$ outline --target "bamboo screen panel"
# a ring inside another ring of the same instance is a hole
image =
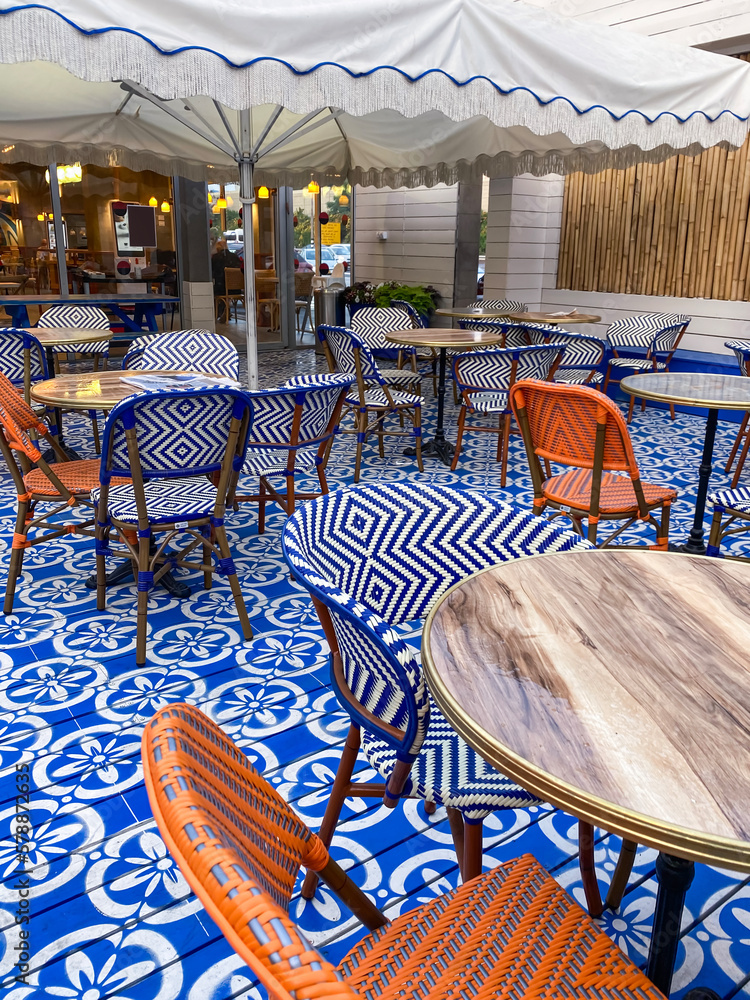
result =
[[[566,177],[563,209],[557,287],[577,290],[738,300],[750,300],[750,139],[736,152],[714,147],[697,157],[676,156],[658,165],[643,164],[623,170],[607,170],[595,175],[576,173]],[[750,54],[739,57],[750,62]]]

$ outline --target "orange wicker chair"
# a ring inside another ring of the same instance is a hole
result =
[[[673,488],[641,481],[626,422],[618,407],[602,393],[587,387],[526,380],[517,382],[510,390],[510,402],[524,438],[534,489],[534,512],[540,515],[548,506],[555,509],[553,516],[567,516],[583,536],[582,520],[587,519],[587,539],[603,548],[608,545],[638,519],[654,525],[657,542],[650,548],[667,550],[670,508],[678,493]],[[601,542],[597,542],[597,530],[600,519],[624,521]],[[549,462],[574,467],[559,475],[551,476]],[[661,507],[661,519],[657,521],[652,512]],[[540,459],[545,461],[547,479],[543,477]],[[627,472],[626,477],[613,472]]]
[[[21,573],[25,548],[72,533],[94,535],[94,519],[68,525],[48,520],[71,507],[79,505],[90,507],[93,516],[93,504],[89,501],[90,490],[99,485],[99,460],[70,460],[48,428],[25,401],[7,377],[0,373],[0,449],[16,486],[18,497],[17,515],[4,604],[4,614],[11,614],[13,607],[16,583]],[[48,465],[30,434],[47,441],[60,461]],[[56,506],[50,511],[35,517],[36,507],[39,502]],[[30,529],[49,529],[48,533],[28,539]]]
[[[477,1000],[579,996],[594,1000],[663,1000],[663,996],[530,855],[502,865],[390,923],[329,856],[325,847],[221,730],[197,709],[184,703],[168,706],[157,713],[144,731],[142,746],[145,782],[157,824],[180,869],[232,947],[275,1000],[352,1000],[359,996],[387,999],[406,996],[476,996]],[[300,864],[314,869],[371,932],[334,968],[305,939],[288,914],[289,904]]]

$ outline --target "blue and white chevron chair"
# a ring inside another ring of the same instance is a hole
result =
[[[565,350],[562,358],[554,373],[554,381],[576,385],[601,386],[604,377],[601,368],[607,346],[602,339],[586,334],[575,333],[550,327],[545,329],[548,340],[565,345]]]
[[[434,348],[427,348],[419,349],[415,348],[408,355],[413,371],[417,371],[420,362],[425,362],[426,366],[420,370],[423,375],[427,375],[431,378],[433,385],[433,395],[437,397],[437,386],[438,380],[437,369],[439,358],[439,352]],[[389,307],[400,309],[410,317],[413,329],[422,329],[427,328],[428,324],[412,305],[404,300],[392,299]],[[403,351],[399,356],[399,369],[403,364]]]
[[[161,334],[147,341],[140,362],[140,368],[145,371],[164,370],[181,370],[205,374],[222,376],[234,381],[239,381],[239,357],[236,347],[226,338],[206,330],[190,329]]]
[[[545,338],[538,331],[555,330],[551,327],[543,327],[539,325],[515,323],[499,319],[495,320],[485,319],[479,320],[466,319],[458,321],[461,329],[491,332],[503,337],[503,342],[501,346],[507,348],[529,346],[546,343]],[[453,351],[454,355],[463,352]]]
[[[606,369],[603,388],[605,394],[611,381],[619,382],[625,375],[642,372],[668,371],[671,360],[691,320],[688,315],[667,313],[654,313],[624,318],[611,323],[607,331],[607,341],[612,353]],[[619,354],[621,350],[631,351],[646,350],[645,355],[624,357]],[[631,396],[629,405],[628,424],[632,419],[635,397]],[[674,405],[670,404],[671,419],[675,419]],[[619,378],[613,380],[612,373],[617,371]],[[645,409],[645,400],[642,400],[641,409]]]
[[[713,506],[713,516],[706,553],[708,556],[721,557],[721,544],[725,539],[750,532],[750,487],[734,488],[716,491],[708,495],[708,500]],[[750,556],[738,556],[733,554],[733,558],[750,562]]]
[[[731,484],[732,491],[737,488],[739,480],[750,446],[750,434],[748,434],[748,421],[750,417],[750,413],[744,413],[742,420],[725,467],[725,474],[729,474],[739,448],[744,438],[744,443]],[[730,349],[734,354],[741,372],[743,376],[750,377],[750,341],[727,341],[724,346]]]
[[[75,305],[54,305],[45,310],[38,320],[37,327],[44,329],[59,328],[110,330],[110,322],[105,312],[97,306],[73,304]],[[60,355],[92,356],[94,371],[98,370],[100,357],[103,363],[102,367],[107,368],[110,341],[106,339],[85,344],[60,344],[52,348],[56,371],[58,367],[58,359]],[[87,414],[91,420],[96,453],[100,450],[99,433],[96,410],[88,410]]]
[[[472,307],[499,310],[506,310],[508,314],[523,313],[528,312],[528,305],[518,301],[506,299],[484,299],[473,302]]]
[[[328,492],[325,470],[334,439],[339,429],[339,420],[345,397],[353,382],[350,376],[334,375],[304,376],[280,388],[249,393],[253,404],[253,421],[242,474],[259,481],[259,492],[251,495],[236,495],[235,505],[244,502],[258,503],[258,533],[265,532],[265,503],[276,502],[288,516],[294,512],[297,501],[312,499]],[[314,468],[321,489],[315,493],[297,491],[297,476],[309,474]],[[283,478],[286,484],[285,492],[279,492],[268,480]]]
[[[251,397],[240,389],[220,386],[214,389],[183,389],[138,393],[124,399],[112,409],[105,425],[100,473],[101,488],[90,492],[97,509],[96,550],[98,610],[106,608],[105,555],[117,555],[130,559],[137,568],[137,665],[144,665],[146,658],[148,594],[156,581],[175,566],[204,570],[204,587],[209,588],[215,571],[228,577],[245,639],[253,637],[227,539],[224,520],[227,497],[234,495],[238,476],[244,462],[252,411]],[[165,552],[164,545],[181,532],[189,537],[179,552]],[[167,534],[163,544],[152,550],[150,543],[155,532]],[[125,548],[114,550],[111,546],[112,528],[117,532]],[[201,545],[202,561],[193,563],[188,556]],[[130,476],[132,483],[112,485],[112,477]]]
[[[26,402],[30,405],[30,388],[35,383],[49,378],[45,351],[31,330],[11,328],[0,328],[0,370],[17,389],[23,393]]]
[[[385,805],[393,809],[401,798],[415,798],[447,807],[462,875],[465,881],[482,872],[482,819],[497,810],[519,808],[539,803],[532,795],[486,764],[454,731],[431,698],[422,673],[419,653],[401,639],[396,627],[424,618],[447,589],[479,570],[525,556],[594,548],[575,534],[493,498],[453,488],[410,482],[360,486],[336,491],[305,504],[287,521],[282,538],[284,555],[297,581],[310,591],[331,651],[331,684],[341,706],[351,718],[349,732],[319,834],[326,846],[330,846],[344,801],[349,795],[382,797]],[[365,784],[352,781],[360,746],[370,765],[386,782]],[[602,912],[593,869],[593,841],[583,836],[582,869],[591,862],[590,907]],[[312,899],[317,879],[311,871],[304,882],[302,896]]]
[[[421,395],[402,390],[389,383],[379,369],[371,352],[364,342],[349,329],[342,327],[322,325],[317,328],[317,334],[324,347],[330,370],[350,376],[355,383],[345,398],[345,405],[355,412],[355,428],[341,433],[356,433],[357,439],[354,482],[359,482],[362,450],[368,435],[377,434],[380,457],[384,458],[383,436],[413,436],[418,469],[423,472],[421,449]],[[412,423],[411,431],[385,430],[384,423],[387,416],[392,414],[399,416],[402,428],[404,414],[408,415]],[[375,421],[370,425],[369,414],[375,414]]]
[[[416,348],[399,347],[385,339],[384,334],[390,331],[415,329],[422,324],[415,321],[411,312],[401,306],[392,307],[368,307],[357,310],[351,318],[351,329],[370,350],[374,358],[388,360],[397,360],[397,369],[382,370],[381,374],[388,384],[408,392],[420,392],[421,375],[418,371]],[[409,362],[410,369],[404,369],[405,360]]]
[[[525,377],[549,381],[565,350],[564,344],[551,343],[547,345],[506,348],[493,348],[456,355],[453,361],[453,377],[462,399],[458,421],[456,445],[451,468],[455,470],[459,460],[465,430],[494,433],[498,435],[497,461],[501,463],[501,486],[505,487],[506,481],[512,411],[509,402],[509,391],[514,382]],[[498,425],[467,424],[465,419],[476,414],[497,415]]]
[[[76,304],[68,305],[52,305],[41,314],[37,324],[39,328],[57,328],[110,330],[110,321],[105,312],[97,306]],[[85,344],[59,344],[52,348],[54,355],[69,354],[93,356],[94,370],[98,370],[99,357],[103,359],[103,367],[106,368],[109,355],[109,338]]]
[[[163,335],[163,333],[151,333],[138,336],[130,343],[127,352],[123,358],[121,366],[121,370],[140,370],[141,368],[143,355],[148,344]]]

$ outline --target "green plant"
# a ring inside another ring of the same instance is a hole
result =
[[[396,282],[386,282],[374,288],[374,301],[377,306],[389,306],[394,299],[409,302],[419,314],[426,316],[431,314],[438,305],[440,294],[433,286],[416,286],[400,284]]]

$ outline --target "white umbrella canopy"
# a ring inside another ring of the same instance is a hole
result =
[[[625,166],[641,160],[659,161],[679,151],[693,154],[718,143],[739,147],[746,137],[750,115],[750,64],[570,19],[511,0],[333,0],[290,0],[273,6],[265,0],[172,0],[167,4],[136,0],[114,6],[110,0],[57,0],[55,6],[0,0],[0,64],[15,65],[12,107],[0,113],[0,139],[5,150],[0,160],[38,159],[46,148],[93,162],[124,163],[218,180],[233,161],[240,167],[241,201],[252,201],[253,182],[300,185],[312,179],[392,186],[446,183],[481,174],[543,173]],[[246,280],[250,382],[256,382],[253,291],[251,274]],[[24,91],[25,81],[40,71],[52,82]],[[61,68],[71,75],[57,94],[53,77]],[[120,83],[129,88],[130,98],[124,107]],[[97,90],[84,97],[83,83]]]

